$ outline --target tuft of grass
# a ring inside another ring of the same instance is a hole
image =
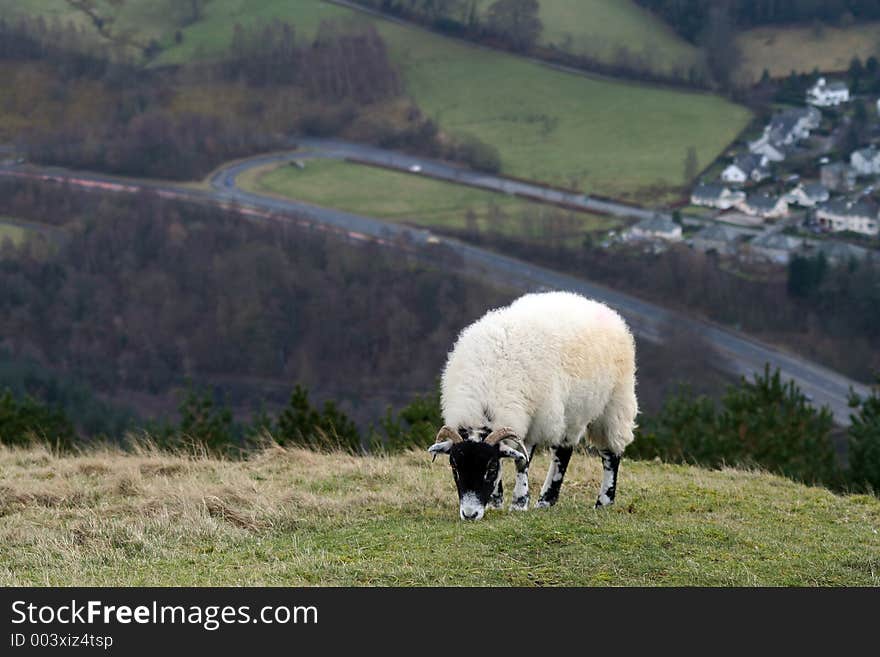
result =
[[[863,495],[839,496],[761,472],[731,470],[711,471],[685,466],[623,461],[617,506],[598,512],[592,508],[601,475],[599,460],[579,453],[573,458],[560,503],[549,511],[491,511],[478,523],[459,522],[454,485],[447,466],[419,451],[392,457],[363,457],[270,447],[241,462],[144,450],[128,454],[109,448],[63,457],[38,448],[0,450],[0,585],[526,585],[878,585],[880,581],[880,499]],[[548,459],[541,453],[532,468],[532,487],[540,486]]]

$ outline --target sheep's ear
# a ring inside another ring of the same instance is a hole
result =
[[[502,458],[512,458],[517,461],[526,461],[526,455],[519,451],[501,442],[499,445],[500,454]]]
[[[437,454],[448,454],[454,441],[450,440],[438,442],[430,446],[427,451],[436,457]]]

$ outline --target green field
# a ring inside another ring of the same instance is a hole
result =
[[[540,18],[544,27],[539,42],[576,55],[585,55],[607,63],[619,63],[621,49],[648,61],[650,70],[669,73],[677,69],[685,74],[690,66],[701,66],[701,54],[697,48],[680,37],[661,20],[629,0],[540,0]],[[480,6],[484,13],[494,0],[480,0]]]
[[[486,231],[492,227],[509,236],[538,240],[549,239],[551,218],[563,212],[554,207],[531,202],[516,197],[443,182],[420,176],[331,160],[306,160],[304,170],[289,165],[273,168],[242,178],[243,187],[392,221],[442,229],[463,230],[468,228],[467,216],[470,211],[477,230]],[[620,225],[615,218],[589,214],[571,213],[572,225],[564,227],[566,240],[581,244],[585,232],[609,230]]]
[[[731,470],[715,471],[649,462],[623,462],[616,506],[599,512],[592,508],[601,475],[600,460],[577,453],[572,461],[559,505],[548,511],[491,511],[478,523],[459,522],[455,487],[445,458],[434,463],[422,450],[397,457],[362,457],[270,448],[242,462],[142,453],[97,452],[59,458],[41,449],[0,451],[0,585],[403,585],[639,585],[771,585],[880,585],[880,499],[868,496],[840,496],[762,473]],[[531,471],[531,486],[540,486],[548,460],[542,452]]]
[[[387,42],[392,56],[402,69],[408,95],[450,135],[469,133],[499,148],[504,173],[559,184],[576,184],[586,192],[633,198],[647,202],[668,197],[670,189],[683,185],[684,158],[689,147],[695,147],[700,166],[710,163],[750,120],[749,110],[713,95],[687,93],[562,73],[505,53],[483,49],[420,30],[378,19],[374,20]],[[293,22],[302,38],[308,38],[322,19],[364,18],[361,14],[316,0],[245,2],[241,0],[213,0],[206,5],[204,19],[182,30],[182,44],[175,45],[169,30],[161,40],[167,48],[156,63],[179,63],[218,55],[229,45],[235,23],[250,24],[277,17]],[[156,4],[147,25],[157,24],[161,3]]]
[[[4,217],[0,216],[0,244],[7,240],[11,241],[13,245],[18,246],[22,244],[28,235],[28,231],[24,228],[18,225],[11,223]]]
[[[504,173],[565,185],[574,182],[587,192],[653,199],[665,189],[683,185],[683,162],[689,146],[695,146],[700,164],[710,163],[750,120],[749,111],[715,96],[680,92],[560,73],[507,54],[482,49],[419,30],[377,19],[376,23],[403,71],[407,89],[418,105],[448,133],[470,133],[500,149]],[[216,51],[231,39],[230,19],[219,16],[220,5],[209,5],[209,17],[203,24],[187,29],[183,47],[167,50],[164,61],[182,61],[193,55],[193,45],[185,45],[193,35],[202,52]],[[271,8],[282,10],[278,15],[298,23],[302,34],[324,17],[351,17],[353,12],[311,0],[290,4],[268,3],[259,14],[268,17]]]

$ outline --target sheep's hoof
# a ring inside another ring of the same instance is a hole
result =
[[[609,498],[605,495],[600,495],[595,504],[594,508],[598,509],[607,507],[613,505],[614,500]]]
[[[516,498],[511,502],[510,510],[515,511],[524,511],[528,510],[529,504],[529,496],[527,495],[525,496]]]
[[[557,499],[540,498],[536,503],[535,506],[536,509],[544,509],[549,508],[556,504]]]

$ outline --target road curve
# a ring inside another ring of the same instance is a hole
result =
[[[428,231],[293,200],[264,195],[243,190],[236,183],[240,175],[254,168],[308,157],[302,150],[259,156],[224,166],[211,177],[211,190],[201,190],[153,181],[143,181],[49,167],[15,166],[0,167],[0,175],[55,181],[101,191],[129,193],[151,190],[162,196],[221,205],[235,204],[243,213],[262,219],[290,220],[341,233],[351,239],[376,241],[392,246],[401,246],[408,242],[439,247],[438,242],[458,255],[471,273],[484,276],[522,290],[560,289],[573,291],[609,304],[625,317],[638,336],[653,341],[662,341],[665,326],[676,325],[701,336],[725,358],[725,366],[735,374],[748,376],[763,370],[766,364],[779,369],[784,377],[792,380],[819,405],[828,405],[838,424],[849,425],[848,397],[850,389],[863,396],[871,393],[868,387],[820,365],[708,322],[692,318],[595,283],[548,269],[446,237],[438,238]],[[476,179],[494,185],[493,177],[465,171],[451,165],[341,142],[306,140],[299,143],[304,147],[313,149],[313,156],[347,158],[385,157],[388,165],[405,168],[418,163],[424,172],[437,177],[469,184]],[[503,180],[504,184],[535,187],[547,194],[565,194],[525,183]]]

